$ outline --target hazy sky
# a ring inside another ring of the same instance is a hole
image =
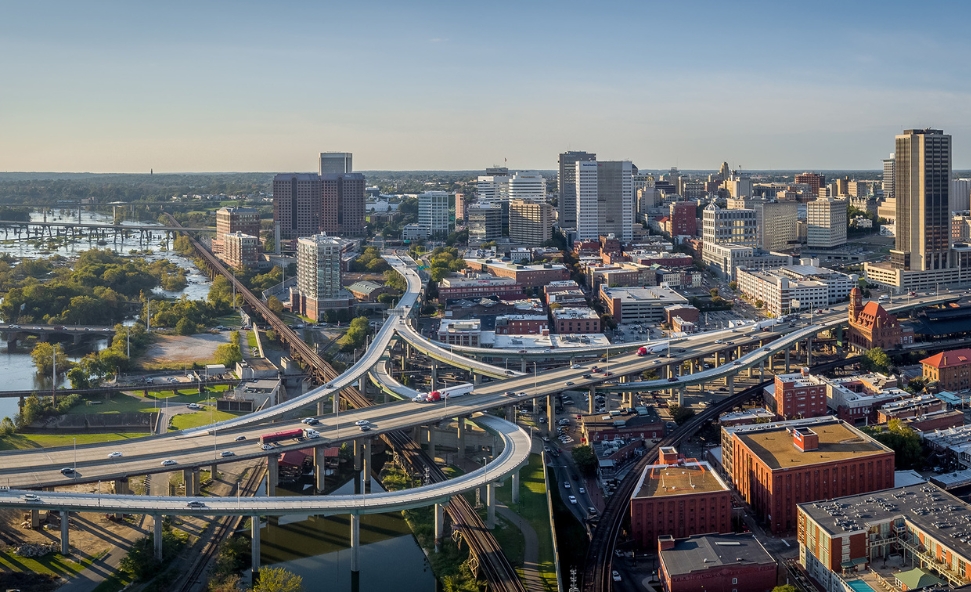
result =
[[[971,168],[971,3],[918,1],[760,2],[590,2],[433,2],[411,1],[385,2],[176,2],[27,2],[0,0],[0,171],[176,172],[316,170],[316,153],[327,150],[353,151],[355,169],[478,169],[507,160],[509,168],[555,168],[557,153],[569,149],[595,151],[602,159],[631,159],[641,168],[717,168],[723,160],[746,169],[876,169],[893,148],[893,135],[909,127],[939,127],[954,136],[954,168]]]

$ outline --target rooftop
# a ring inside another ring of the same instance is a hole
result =
[[[926,533],[932,533],[934,538],[941,546],[951,549],[964,558],[971,558],[971,544],[968,537],[971,532],[971,506],[954,496],[931,484],[919,484],[904,487],[843,497],[828,501],[809,502],[797,505],[798,509],[818,524],[821,529],[831,535],[842,535],[866,530],[873,526],[893,520],[904,520]]]
[[[551,311],[554,319],[596,319],[600,317],[594,310],[586,307],[571,307],[569,308],[565,308],[555,309]]]
[[[650,465],[646,467],[632,497],[637,498],[663,497],[703,493],[709,493],[730,490],[727,486],[717,475],[706,462],[689,462],[678,465]]]
[[[697,535],[675,541],[675,548],[660,551],[660,559],[666,572],[671,576],[682,575],[730,565],[751,565],[774,564],[775,560],[753,535],[727,534],[709,534],[707,535]]]
[[[736,433],[735,437],[771,469],[788,468],[836,461],[872,455],[885,454],[892,451],[869,437],[841,421],[812,425],[812,430],[819,436],[819,448],[810,452],[803,452],[794,446],[792,437],[788,429],[782,427],[755,433]]]
[[[971,364],[971,348],[964,348],[960,349],[942,352],[921,360],[921,364],[939,369]]]
[[[537,334],[515,335],[495,335],[492,343],[495,348],[515,348],[527,350],[569,348],[610,345],[609,341],[605,335],[593,333],[589,334],[559,334],[541,335]],[[487,337],[483,334],[483,346]]]
[[[489,286],[499,284],[515,285],[515,279],[506,277],[489,276],[485,277],[472,278],[462,277],[446,277],[441,280],[440,286],[448,288],[476,286],[476,285]]]
[[[601,292],[610,298],[615,299],[619,299],[622,303],[647,302],[653,301],[665,305],[672,303],[688,303],[688,299],[669,288],[659,287],[617,287],[609,288],[601,285]]]

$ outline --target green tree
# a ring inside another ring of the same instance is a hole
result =
[[[61,344],[52,345],[46,342],[38,342],[31,352],[31,356],[37,370],[38,374],[44,377],[50,376],[54,370],[54,360],[56,354],[56,361],[57,371],[59,375],[67,373],[71,369],[71,364],[66,355]]]
[[[407,287],[406,281],[403,277],[393,270],[388,270],[383,273],[384,282],[386,286],[399,292],[404,292]]]
[[[214,356],[216,363],[224,365],[228,368],[232,367],[243,359],[239,344],[228,343],[228,344],[219,345],[216,349]]]
[[[891,419],[887,424],[886,428],[880,427],[863,428],[866,432],[895,452],[895,465],[898,470],[920,468],[922,464],[922,450],[920,438],[916,431],[905,425],[898,419]]]
[[[800,590],[791,584],[786,584],[784,585],[776,586],[771,592],[800,592]]]
[[[299,576],[283,568],[264,568],[259,571],[259,577],[258,581],[253,588],[253,592],[303,592],[302,577]]]
[[[351,351],[364,345],[369,326],[368,318],[362,317],[357,317],[351,321],[348,330],[337,342],[342,351]]]
[[[267,300],[267,305],[273,313],[278,316],[282,315],[284,308],[283,303],[275,296],[270,296]]]
[[[860,360],[860,364],[863,369],[867,371],[889,372],[892,366],[892,362],[889,356],[880,348],[870,348]]]
[[[695,416],[695,411],[689,407],[684,407],[676,403],[669,405],[669,409],[673,421],[679,425],[681,425],[691,418]]]
[[[735,281],[730,281],[728,285],[731,290],[737,290],[737,282]]]
[[[905,388],[907,390],[914,393],[919,393],[923,392],[927,385],[926,381],[921,377],[916,377],[911,379]]]
[[[572,451],[572,457],[577,467],[586,475],[593,475],[596,471],[598,464],[596,456],[592,449],[588,444],[575,447]]]
[[[175,330],[178,335],[187,336],[198,333],[199,329],[198,324],[188,318],[183,317],[179,319],[175,326]]]

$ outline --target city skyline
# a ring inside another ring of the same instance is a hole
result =
[[[892,138],[902,129],[934,127],[954,136],[954,169],[971,168],[971,93],[968,73],[971,44],[961,33],[971,9],[958,3],[819,3],[811,9],[774,5],[704,3],[687,13],[681,5],[608,4],[593,10],[580,4],[495,4],[489,17],[469,8],[432,2],[416,5],[225,4],[148,6],[113,3],[85,6],[54,2],[56,10],[9,3],[0,27],[0,52],[18,59],[2,62],[0,171],[106,172],[312,171],[320,150],[357,152],[356,170],[469,170],[506,162],[512,170],[555,169],[557,154],[571,150],[595,151],[602,160],[630,160],[644,169],[705,169],[727,159],[733,168],[772,170],[875,169],[893,148]],[[913,22],[935,22],[934,37],[914,35]],[[475,83],[484,76],[502,83]]]

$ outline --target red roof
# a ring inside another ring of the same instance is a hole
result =
[[[312,455],[300,450],[289,450],[280,455],[279,459],[279,463],[294,466],[301,466],[306,458]]]
[[[964,365],[971,363],[971,349],[967,348],[938,353],[920,361],[922,364],[934,367],[938,369]]]
[[[870,326],[875,325],[876,319],[880,319],[883,326],[889,326],[896,323],[896,319],[891,315],[876,301],[868,301],[857,316],[857,322],[863,325]]]

